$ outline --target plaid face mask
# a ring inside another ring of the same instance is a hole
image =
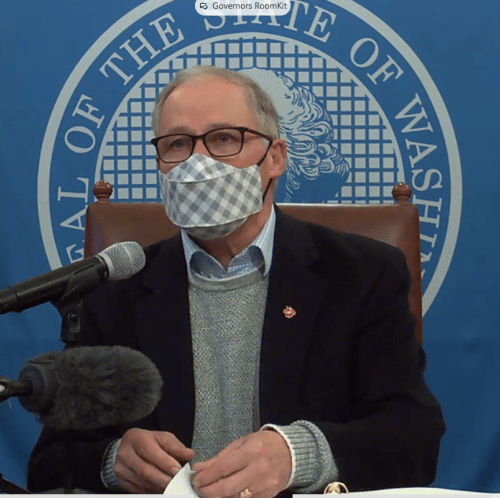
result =
[[[168,216],[173,223],[197,238],[208,240],[225,237],[242,225],[250,215],[259,212],[262,208],[262,184],[258,164],[243,168],[238,168],[201,154],[196,153],[165,174],[160,171],[159,175],[163,202]]]

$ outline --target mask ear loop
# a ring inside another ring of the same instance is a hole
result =
[[[268,183],[262,197],[262,202],[264,202],[265,197],[271,185],[273,179],[269,179]]]
[[[259,168],[262,163],[267,155],[268,152],[274,140],[270,140],[269,144],[265,153],[259,162],[256,163]],[[271,178],[270,178],[263,194],[262,198],[262,202],[264,202],[265,197],[271,185],[273,179]]]

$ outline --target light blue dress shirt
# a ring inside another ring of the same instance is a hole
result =
[[[273,206],[270,215],[263,228],[251,244],[231,260],[227,270],[213,257],[196,244],[192,238],[182,229],[181,234],[188,271],[196,273],[206,278],[221,279],[244,275],[258,267],[261,271],[263,276],[267,276],[270,270],[272,258],[276,217],[275,210]]]

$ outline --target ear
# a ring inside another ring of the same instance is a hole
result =
[[[268,154],[271,160],[269,168],[269,174],[270,178],[277,178],[281,176],[285,170],[286,166],[287,146],[285,140],[281,139],[275,139],[272,144]]]

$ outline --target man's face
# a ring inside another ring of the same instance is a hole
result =
[[[185,83],[172,92],[163,105],[159,127],[159,135],[182,133],[198,135],[214,129],[225,127],[245,127],[259,131],[255,117],[249,107],[245,89],[241,86],[218,77],[207,76],[192,79]],[[267,140],[247,132],[243,148],[238,155],[216,159],[239,168],[247,167],[255,164],[262,159],[268,146]],[[270,179],[277,177],[284,171],[286,148],[283,140],[276,140],[260,167],[262,183],[265,187]],[[193,152],[210,156],[200,138],[196,144]],[[158,161],[159,167],[162,172],[166,173],[176,166]]]

